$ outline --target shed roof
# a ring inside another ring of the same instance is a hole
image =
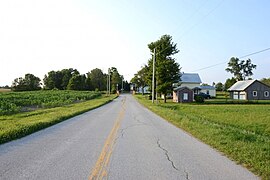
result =
[[[183,73],[181,77],[181,78],[180,82],[187,83],[200,83],[202,82],[198,73]]]
[[[182,87],[180,86],[178,87],[173,89],[174,91],[178,91],[179,90],[180,91],[184,89],[189,89],[187,90],[193,91],[191,89],[185,86],[186,87]]]
[[[239,81],[232,85],[228,90],[229,91],[242,91],[246,89],[248,87],[257,80],[245,80],[243,81]]]

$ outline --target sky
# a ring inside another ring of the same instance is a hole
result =
[[[116,67],[120,74],[124,75],[125,80],[129,81],[134,75],[151,57],[150,51],[146,45],[159,39],[162,35],[167,34],[171,35],[180,52],[173,57],[180,65],[182,73],[199,73],[203,83],[224,82],[233,75],[225,71],[227,64],[231,57],[241,57],[270,47],[270,0],[247,0],[243,1],[227,0],[143,0],[117,0],[113,1],[105,0],[48,0],[44,1],[30,0],[2,0],[0,4],[0,86],[11,85],[15,78],[22,77],[27,73],[33,74],[41,79],[51,70],[60,70],[66,68],[75,68],[82,74],[86,73],[95,68],[100,68],[106,73],[109,67]],[[253,74],[254,79],[270,78],[270,50],[244,58],[244,60],[250,58],[257,67]],[[209,68],[201,69],[216,64],[220,64]]]

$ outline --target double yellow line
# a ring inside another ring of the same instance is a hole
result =
[[[104,144],[103,148],[99,157],[89,177],[89,180],[104,179],[102,178],[107,176],[108,165],[113,151],[113,150],[117,133],[120,127],[122,119],[123,119],[125,112],[125,107],[126,97],[124,97],[124,99],[122,101],[122,106],[120,111],[115,122],[111,131]]]

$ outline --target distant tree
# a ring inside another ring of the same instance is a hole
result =
[[[68,90],[85,90],[85,88],[86,76],[83,74],[84,75],[74,74],[71,79],[70,79],[68,84],[67,87]]]
[[[210,86],[210,85],[206,83],[202,83],[202,86]]]
[[[223,91],[224,89],[224,85],[220,82],[219,82],[215,85],[216,91]]]
[[[118,68],[112,67],[110,69],[111,85],[111,90],[114,94],[115,91],[116,93],[117,87],[119,91],[122,87],[121,88],[122,82],[122,78],[124,77],[120,75],[117,69]]]
[[[101,69],[96,68],[87,73],[87,78],[89,78],[91,83],[92,88],[93,90],[97,89],[101,91],[106,90],[106,80],[107,82],[106,76],[102,71]]]
[[[225,83],[224,85],[224,89],[227,90],[235,83],[238,81],[233,77],[232,78],[228,78]]]
[[[138,71],[131,80],[132,83],[136,85],[136,87],[141,87],[142,89],[142,94],[144,94],[144,87],[147,86],[147,78],[148,74],[147,74],[149,71],[149,67],[146,65],[145,65],[141,68],[142,69]]]
[[[269,86],[270,86],[270,78],[264,78],[260,80],[261,82]]]
[[[60,71],[49,71],[47,76],[46,74],[43,80],[44,84],[44,89],[55,89],[63,90],[67,89],[67,84],[68,86],[69,81],[72,77],[73,75],[77,75],[81,74],[75,69],[71,68],[67,69],[63,69]]]
[[[63,90],[67,89],[67,84],[68,86],[69,81],[72,77],[74,75],[79,75],[79,71],[75,69],[71,68],[67,69],[64,69],[60,71],[62,77],[61,84],[61,89],[65,89]]]
[[[41,81],[40,79],[32,74],[25,74],[25,76],[24,78],[20,77],[15,79],[12,84],[12,89],[15,91],[32,91],[39,90],[41,89],[40,85],[41,85],[40,81]]]
[[[172,41],[172,36],[168,35],[163,35],[160,39],[156,41],[149,44],[148,45],[149,50],[150,48],[151,53],[154,53],[154,48],[156,51],[156,60],[155,65],[156,73],[155,77],[156,77],[157,92],[161,94],[164,94],[164,101],[166,104],[166,97],[167,93],[172,92],[172,84],[178,82],[180,79],[180,66],[175,60],[172,56],[178,53],[179,51],[177,48],[177,44],[173,42]],[[148,84],[151,84],[152,78],[152,72],[151,74],[152,69],[153,59],[151,58],[148,62],[149,71],[148,74]]]
[[[228,72],[232,73],[237,81],[241,80],[245,80],[248,77],[253,75],[252,69],[256,69],[256,65],[252,64],[250,59],[246,60],[239,60],[238,58],[232,57],[229,62],[228,64],[228,68],[224,69]]]

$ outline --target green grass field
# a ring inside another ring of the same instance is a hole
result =
[[[19,112],[12,114],[4,115],[0,115],[0,144],[25,136],[32,133],[60,122],[69,118],[98,107],[104,104],[109,102],[113,99],[117,97],[116,95],[107,96],[103,96],[99,95],[91,98],[91,100],[86,100],[70,104],[69,102],[65,105],[62,104],[60,107],[48,108],[43,108],[25,112]],[[82,92],[77,92],[79,94]],[[92,92],[87,92],[90,94]],[[62,91],[57,92],[61,93]],[[76,93],[76,91],[72,92]]]
[[[161,102],[158,104],[153,104],[143,96],[135,96],[139,101],[151,110],[175,125],[185,130],[204,142],[219,150],[230,158],[241,164],[260,176],[264,179],[269,179],[270,175],[270,104],[197,104],[193,103],[189,104],[180,104],[169,102],[165,104]]]

